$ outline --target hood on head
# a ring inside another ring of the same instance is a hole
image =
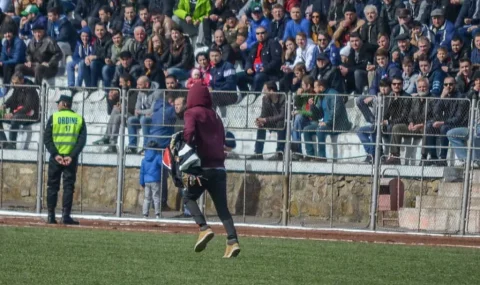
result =
[[[92,36],[92,34],[90,28],[87,26],[86,26],[82,28],[79,33],[79,38],[82,32],[83,33],[87,33],[89,37],[90,40]]]
[[[207,86],[204,85],[200,83],[196,83],[189,89],[187,99],[187,109],[192,108],[198,106],[202,106],[206,108],[212,108],[212,98]]]

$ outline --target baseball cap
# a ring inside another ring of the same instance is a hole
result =
[[[46,30],[45,24],[44,26],[42,23],[36,23],[32,26],[31,30],[33,31],[38,30]]]
[[[431,17],[442,16],[444,16],[444,12],[443,9],[437,8],[438,9],[434,9],[431,13]]]
[[[72,97],[67,95],[61,95],[59,99],[55,102],[58,104],[60,102],[72,103]]]
[[[35,5],[28,5],[25,9],[25,10],[21,12],[22,17],[23,16],[27,16],[29,14],[38,14],[39,12],[39,10],[37,6]]]
[[[263,11],[261,6],[257,5],[252,8],[252,13],[261,13]]]
[[[403,33],[399,35],[395,38],[396,41],[409,40],[409,36],[408,33]]]
[[[318,60],[328,60],[329,58],[327,54],[322,52],[323,53],[319,53],[316,58]]]

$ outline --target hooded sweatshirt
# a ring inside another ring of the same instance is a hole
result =
[[[145,157],[142,161],[140,171],[139,180],[141,186],[144,187],[146,182],[147,183],[161,182],[162,157],[161,152],[151,149],[145,150]]]
[[[73,52],[72,58],[74,62],[78,63],[83,60],[88,56],[93,54],[93,45],[91,41],[91,32],[88,26],[86,26],[80,30],[80,35],[83,33],[87,33],[89,37],[87,47],[84,47],[82,42],[81,40],[77,41],[76,47],[75,48]]]
[[[184,116],[185,125],[184,130],[184,138],[186,143],[190,146],[196,149],[197,154],[201,160],[201,168],[224,168],[225,155],[224,151],[225,139],[225,133],[222,121],[217,114],[212,108],[212,98],[207,87],[200,84],[196,84],[189,90],[187,100],[187,109]]]

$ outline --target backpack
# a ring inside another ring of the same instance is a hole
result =
[[[202,185],[200,180],[202,172],[200,159],[193,148],[184,142],[183,130],[172,135],[170,145],[164,152],[163,159],[163,163],[169,170],[170,176],[171,176],[175,186],[181,188],[188,188],[197,185]]]

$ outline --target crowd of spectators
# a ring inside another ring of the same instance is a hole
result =
[[[167,96],[170,90],[189,88],[195,84],[206,84],[213,92],[214,107],[222,109],[243,99],[226,91],[264,92],[261,117],[256,120],[259,130],[254,159],[262,157],[265,129],[277,130],[280,141],[285,137],[285,111],[285,98],[273,95],[276,91],[296,94],[292,120],[293,159],[325,161],[327,155],[325,149],[326,135],[335,136],[353,127],[348,118],[344,98],[330,96],[334,94],[356,94],[355,103],[369,125],[360,126],[358,135],[369,155],[368,163],[375,154],[371,143],[376,140],[373,125],[376,115],[372,110],[379,96],[386,96],[383,139],[398,145],[405,136],[427,134],[423,140],[422,157],[435,165],[444,165],[448,148],[436,149],[436,135],[443,135],[440,146],[448,146],[450,137],[456,146],[462,144],[452,134],[461,133],[457,128],[467,127],[469,105],[463,101],[427,100],[423,97],[466,98],[478,89],[480,58],[480,1],[468,0],[185,0],[0,0],[0,24],[2,40],[0,71],[4,84],[14,83],[13,78],[33,77],[33,84],[40,85],[44,79],[66,74],[69,87],[97,87],[100,81],[107,88],[145,88],[129,99],[126,108],[129,136],[128,152],[137,153],[136,132],[141,128],[145,137],[152,136],[156,110],[166,111],[163,103],[174,107],[176,95]],[[118,89],[113,89],[106,94],[106,109],[111,118],[105,137],[95,143],[100,145],[109,144],[108,152],[115,152],[121,111]],[[398,147],[392,147],[386,163],[400,164]],[[280,159],[284,144],[278,143],[276,159]],[[171,110],[168,117],[161,120],[175,120],[175,113]],[[306,148],[306,157],[302,153],[302,138]],[[313,146],[316,137],[318,148]]]

